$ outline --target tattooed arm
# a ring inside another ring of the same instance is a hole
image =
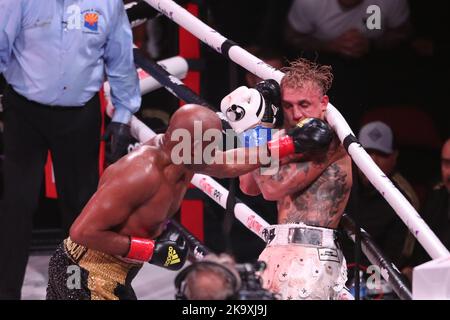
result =
[[[314,181],[325,170],[327,166],[323,164],[315,164],[312,162],[300,162],[296,163],[292,163],[281,166],[278,172],[273,175],[261,175],[257,169],[252,173],[254,178],[265,199],[268,200],[278,200],[285,196],[302,190]]]
[[[278,200],[284,196],[298,192],[304,189],[308,186],[322,174],[326,168],[339,159],[346,155],[342,145],[341,147],[335,139],[326,154],[317,156],[309,161],[291,163],[282,165],[276,174],[272,175],[261,175],[259,169],[252,172],[253,177],[266,200]]]

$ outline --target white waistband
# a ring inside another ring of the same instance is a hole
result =
[[[287,224],[271,225],[265,229],[264,234],[268,245],[277,245],[296,244],[308,246],[321,247],[336,248],[337,231],[333,229],[309,226],[303,223],[297,224]]]

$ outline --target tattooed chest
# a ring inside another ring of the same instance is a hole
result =
[[[302,222],[308,225],[315,226],[328,226],[331,224],[332,220],[329,214],[324,206],[322,206],[318,203],[311,203],[310,200],[303,197],[294,198],[294,199],[290,196],[278,201],[278,219],[280,224],[293,223],[298,223]]]
[[[336,227],[342,214],[346,204],[350,190],[350,186],[347,179],[347,173],[343,171],[336,165],[331,165],[323,174],[308,187],[300,192],[285,196],[278,203],[278,209],[279,223],[296,223],[303,222],[310,225],[329,227]]]

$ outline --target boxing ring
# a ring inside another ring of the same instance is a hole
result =
[[[387,201],[432,258],[436,259],[449,258],[449,252],[427,225],[413,207],[391,181],[377,166],[372,159],[361,146],[346,121],[340,113],[333,105],[329,103],[326,113],[326,120],[335,131],[350,156],[355,163]],[[191,33],[216,51],[262,79],[274,79],[280,83],[284,74],[265,63],[202,22],[180,6],[170,0],[143,0],[148,4]],[[136,63],[177,96],[190,103],[197,103],[211,107],[201,99],[191,94],[177,77],[172,76],[168,70],[166,74],[162,70],[158,71],[157,64],[147,61],[135,50],[135,59]],[[372,263],[379,265],[382,269],[381,274],[385,280],[392,284],[395,292],[403,299],[411,299],[411,294],[398,278],[398,271],[392,263],[383,258],[375,246],[363,236],[362,248]],[[269,224],[256,213],[237,198],[232,209],[236,218],[259,237],[264,239],[263,231]],[[212,178],[204,175],[195,174],[191,183],[204,192],[212,199],[224,208],[227,208],[229,192]],[[133,136],[140,141],[145,142],[156,134],[134,116],[131,123]],[[199,258],[205,253],[206,248],[197,243]],[[351,226],[346,229],[351,231]]]

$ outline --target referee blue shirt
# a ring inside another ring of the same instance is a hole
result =
[[[50,106],[82,106],[100,90],[106,75],[110,84],[112,102],[116,109],[112,121],[127,123],[133,113],[139,109],[141,101],[139,82],[133,58],[131,29],[122,0],[0,0],[0,73],[3,72],[8,83],[20,94],[33,101]]]

